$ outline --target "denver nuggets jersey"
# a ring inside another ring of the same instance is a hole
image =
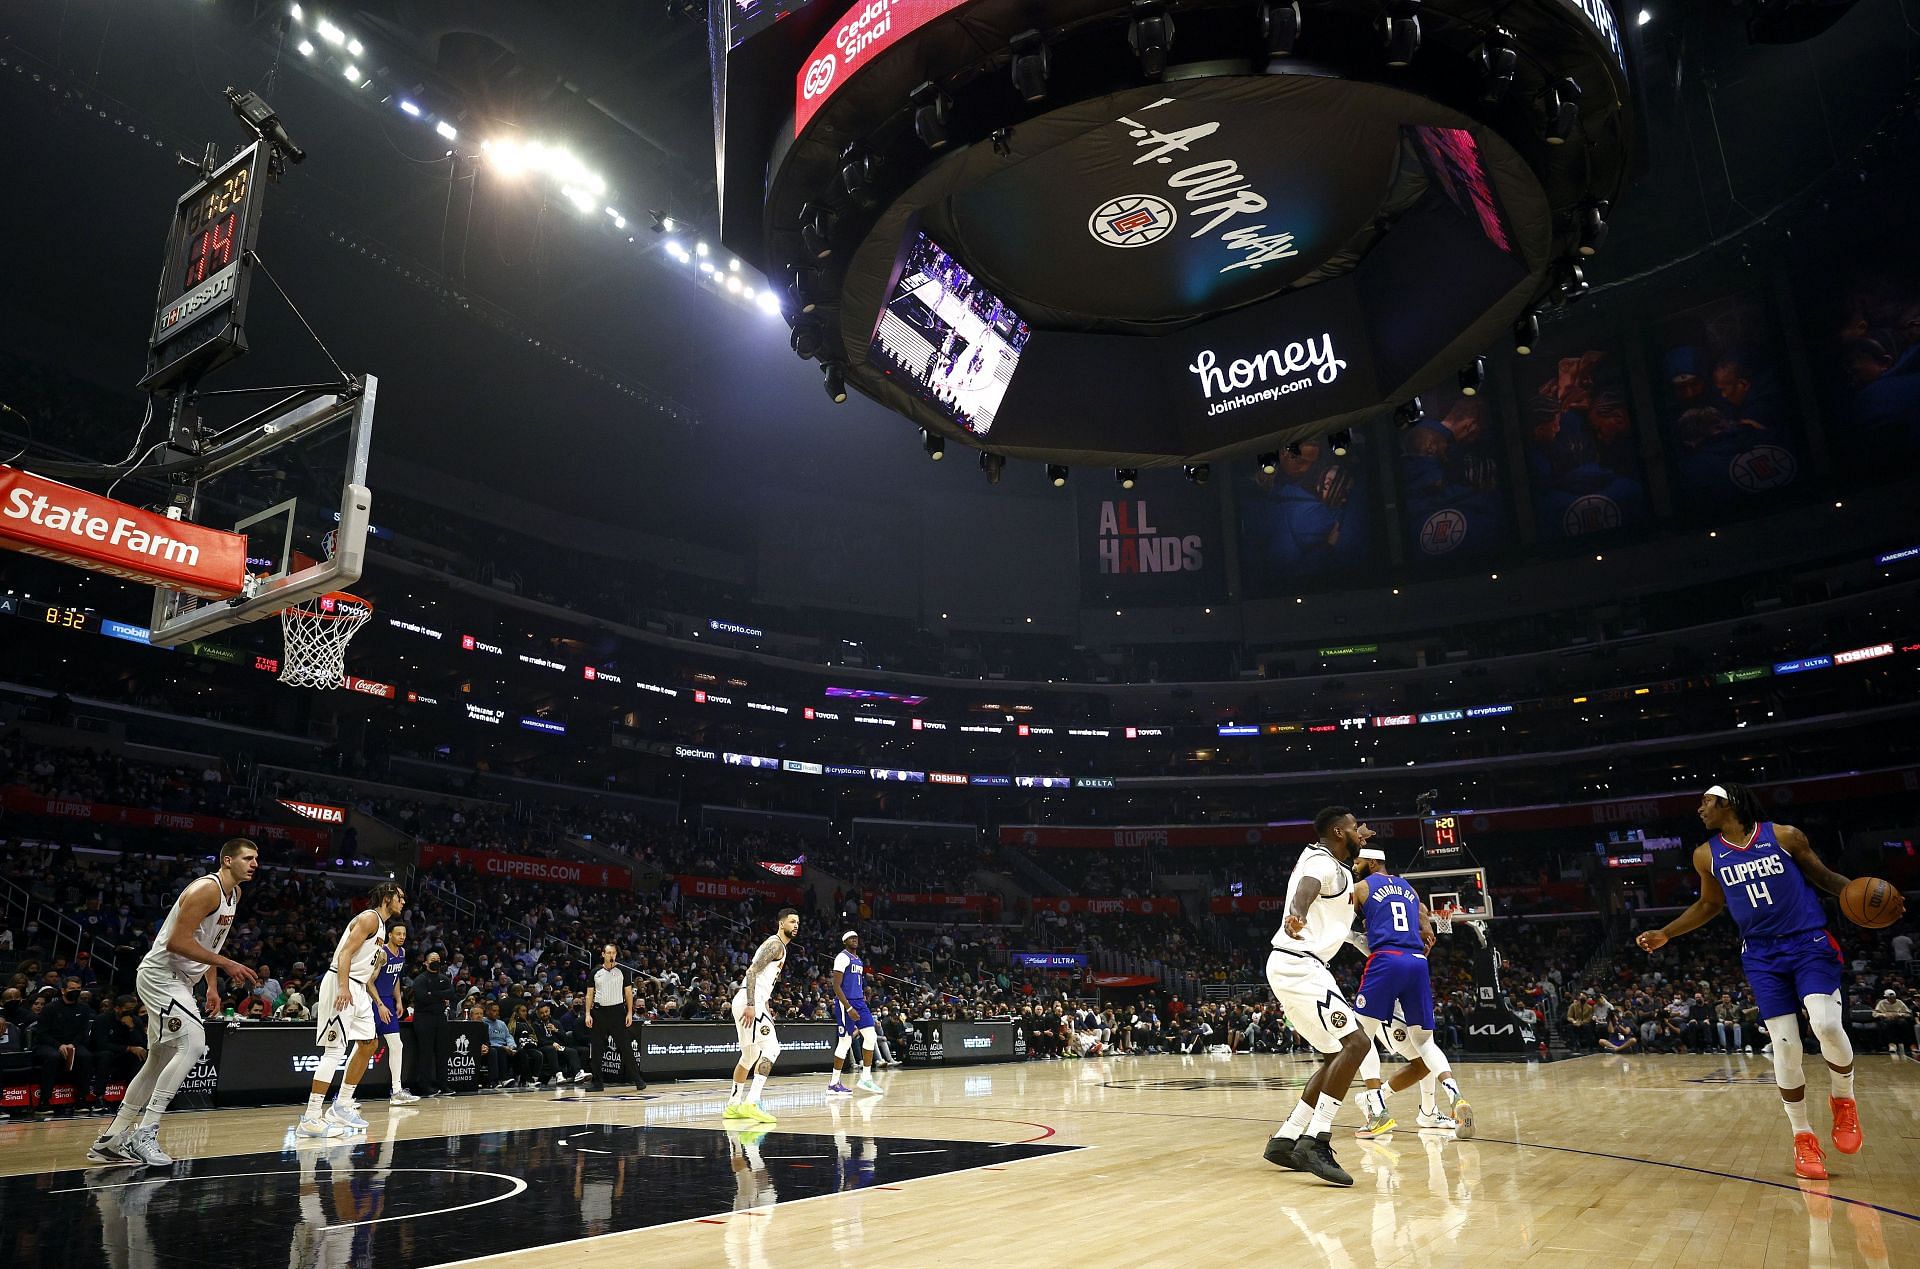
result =
[[[209,966],[169,951],[169,944],[179,917],[187,887],[182,890],[156,934],[150,949],[142,959],[141,967],[170,972],[180,983],[190,985],[205,978]],[[229,894],[217,874],[211,874],[221,889],[220,903],[195,926],[194,936],[201,946],[214,953],[220,953],[229,934],[236,912],[240,889],[237,885]]]
[[[1421,899],[1412,886],[1400,877],[1377,872],[1366,878],[1368,891],[1364,906],[1368,944],[1371,949],[1389,948],[1424,953],[1425,949],[1420,930],[1419,913]]]
[[[1709,843],[1714,871],[1724,895],[1727,910],[1744,937],[1774,938],[1824,928],[1827,922],[1814,889],[1795,862],[1778,843],[1772,822],[1756,824],[1750,843],[1734,844],[1718,833]]]

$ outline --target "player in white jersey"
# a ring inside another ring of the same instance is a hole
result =
[[[179,895],[136,971],[136,990],[148,1013],[147,1055],[140,1070],[127,1085],[120,1108],[109,1129],[94,1142],[86,1157],[95,1164],[134,1166],[167,1166],[173,1162],[157,1144],[157,1124],[181,1085],[208,1049],[200,1011],[189,990],[196,980],[205,979],[205,1015],[214,1017],[220,1009],[219,972],[248,987],[257,984],[257,975],[246,966],[220,954],[233,922],[242,885],[251,880],[258,866],[258,848],[252,841],[235,837],[222,844],[218,871],[191,882]]]
[[[297,1130],[302,1137],[334,1137],[364,1130],[367,1126],[353,1095],[375,1052],[376,1040],[372,982],[388,924],[405,909],[405,893],[395,881],[377,883],[369,892],[369,907],[348,922],[316,994],[315,1012],[317,1035],[323,1051],[311,1085],[308,1104]],[[325,1097],[344,1061],[346,1070],[332,1107],[325,1106]]]
[[[731,1094],[722,1116],[727,1119],[774,1123],[777,1118],[758,1104],[765,1084],[781,1049],[770,1011],[771,993],[785,959],[787,946],[797,933],[800,917],[794,908],[780,909],[777,932],[762,942],[730,1004],[741,1054],[734,1070]]]
[[[1282,929],[1273,936],[1267,970],[1269,984],[1295,1031],[1327,1058],[1311,1078],[1292,1114],[1267,1144],[1263,1157],[1285,1169],[1307,1171],[1335,1185],[1352,1186],[1352,1177],[1335,1161],[1330,1144],[1332,1119],[1371,1046],[1328,968],[1328,960],[1346,943],[1353,916],[1350,895],[1354,880],[1348,864],[1365,840],[1366,831],[1346,806],[1330,806],[1319,811],[1314,823],[1318,840],[1303,851],[1288,882],[1287,910]]]

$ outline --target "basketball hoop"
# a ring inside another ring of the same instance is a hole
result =
[[[1446,907],[1435,911],[1432,915],[1433,924],[1436,934],[1443,934],[1450,935],[1453,931],[1453,923],[1454,915],[1457,910],[1451,907]]]
[[[292,686],[326,690],[344,685],[344,657],[350,640],[371,617],[372,607],[366,600],[344,592],[330,592],[280,610],[285,646],[279,680]]]

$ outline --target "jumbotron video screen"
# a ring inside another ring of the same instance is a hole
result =
[[[978,284],[971,273],[923,231],[916,229],[874,331],[869,353],[884,374],[908,378],[916,394],[946,412],[957,423],[981,438],[988,435],[1031,333],[1025,322],[1002,300]]]

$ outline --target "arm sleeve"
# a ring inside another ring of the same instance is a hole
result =
[[[833,963],[833,971],[843,973],[851,967],[851,958],[849,953],[843,950],[836,957]]]

